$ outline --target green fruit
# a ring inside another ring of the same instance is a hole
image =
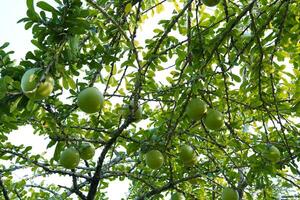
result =
[[[212,130],[217,130],[221,128],[223,126],[224,122],[224,118],[222,113],[218,111],[213,109],[209,109],[204,120],[204,123],[206,127]]]
[[[147,153],[146,154],[146,163],[148,167],[152,169],[156,169],[160,168],[163,164],[164,162],[164,158],[161,152],[157,150],[152,150]]]
[[[143,111],[142,113],[142,109],[139,105],[135,113],[135,115],[134,117],[135,121],[138,121],[142,119]]]
[[[131,110],[129,109],[132,109],[134,105],[134,103],[132,100],[129,105],[125,105],[123,108],[123,114],[124,118],[128,118],[128,115],[129,117]],[[134,121],[137,122],[141,120],[143,115],[143,113],[142,108],[138,105],[134,115],[133,118],[134,116]]]
[[[268,147],[266,154],[267,159],[271,161],[272,162],[276,163],[276,162],[280,161],[281,154],[277,147],[276,147],[272,145]]]
[[[78,105],[81,110],[87,113],[94,113],[98,111],[102,108],[104,102],[104,98],[102,94],[97,88],[93,87],[89,87],[81,91],[78,96]]]
[[[92,158],[93,158],[93,157],[95,153],[95,149],[93,144],[84,142],[84,143],[81,144],[79,148],[80,158],[84,160],[88,160]]]
[[[80,156],[78,151],[73,147],[71,147],[66,149],[61,153],[60,157],[60,161],[59,159],[61,165],[67,169],[75,169],[78,165],[80,160]]]
[[[224,188],[222,194],[222,200],[237,200],[239,199],[239,195],[237,191],[233,189],[229,188]]]
[[[23,92],[29,99],[34,100],[41,100],[47,97],[52,93],[54,86],[54,81],[52,77],[48,75],[44,81],[39,84],[41,78],[42,73],[42,69],[37,68],[33,68],[31,69],[26,71],[22,77],[21,82],[21,88]],[[38,83],[39,85],[37,88]]]
[[[190,179],[189,181],[192,185],[196,185],[199,184],[200,179],[198,178],[192,178],[194,179]]]
[[[181,158],[182,162],[187,163],[191,162],[194,158],[194,151],[192,147],[188,145],[182,145],[180,148],[180,160]]]
[[[199,99],[192,99],[189,103],[187,107],[186,112],[188,116],[189,117],[194,120],[200,120],[203,116],[207,110],[207,106],[205,102]]]
[[[171,197],[171,200],[184,200],[185,199],[182,193],[179,193],[178,192],[174,193]]]
[[[202,0],[203,4],[210,7],[216,6],[220,1],[221,0]]]
[[[197,158],[195,157],[193,157],[193,159],[187,162],[184,162],[184,165],[187,167],[193,167],[197,162]]]

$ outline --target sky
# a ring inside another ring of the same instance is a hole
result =
[[[9,42],[10,44],[6,50],[11,50],[15,52],[11,57],[17,63],[23,59],[28,51],[34,50],[34,47],[31,43],[32,35],[30,30],[25,31],[23,23],[17,24],[17,21],[26,16],[26,0],[1,0],[0,13],[0,23],[1,27],[0,32],[0,46],[5,42]],[[50,140],[43,136],[34,135],[32,127],[30,125],[26,125],[9,134],[9,141],[15,145],[19,145],[32,146],[32,154],[42,154],[46,157],[51,158],[55,148],[45,149]],[[170,17],[173,7],[171,4],[166,2],[164,12],[146,21],[142,28],[138,30],[137,39],[141,45],[144,43],[145,39],[150,38],[154,35],[153,30],[159,19],[166,19]],[[122,182],[118,181],[113,181],[107,190],[107,196],[112,200],[118,200],[125,196],[128,191],[129,181]],[[69,185],[71,181],[70,177],[64,178],[54,175],[47,178],[47,182],[51,183],[54,182],[63,185]],[[30,174],[30,170],[19,170],[14,173],[14,177],[17,179],[21,179],[25,174]],[[37,184],[44,179],[38,178],[33,182]],[[96,160],[98,155],[100,154],[100,150],[98,150],[94,158]],[[46,0],[50,4],[54,2],[53,0]],[[3,165],[3,161],[0,161]]]

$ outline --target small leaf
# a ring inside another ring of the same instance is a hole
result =
[[[113,65],[112,73],[114,76],[117,72],[117,68],[116,65]]]
[[[232,73],[229,73],[231,77],[232,77],[234,81],[239,82],[241,82],[241,78],[238,76]]]
[[[125,10],[125,14],[127,14],[131,12],[132,8],[132,4],[131,3],[127,3],[129,4],[126,4],[125,8],[124,12]]]
[[[6,85],[6,81],[5,83],[4,79],[0,79],[0,100],[4,98],[6,95],[7,90]]]
[[[74,80],[70,77],[67,78],[69,86],[74,90],[76,90],[76,84]]]
[[[34,106],[34,102],[31,100],[29,100],[26,106],[26,109],[29,111],[33,110]]]
[[[33,0],[27,0],[27,6],[28,10],[27,11],[27,15],[31,20],[35,21],[39,19],[39,15],[35,12],[34,7],[34,5]]]
[[[64,77],[62,79],[62,84],[65,89],[68,90],[69,88],[68,78]]]
[[[75,35],[75,36],[69,39],[70,49],[71,47],[71,52],[73,56],[77,56],[78,52],[79,52],[79,48],[80,38],[78,35]]]
[[[52,140],[48,143],[47,148],[47,149],[55,145],[57,141],[53,140]]]
[[[15,102],[14,101],[10,108],[10,111],[11,113],[15,111],[18,105],[18,104],[22,98],[24,96],[20,96],[20,98],[19,96]]]
[[[9,42],[5,42],[0,48],[1,49],[3,49],[7,47],[8,45],[9,47]]]
[[[60,14],[58,10],[57,10],[49,4],[45,2],[41,1],[37,3],[37,6],[42,9],[46,11],[52,12],[53,13]]]
[[[33,148],[31,146],[27,146],[23,152],[23,154],[28,152]]]
[[[163,4],[161,4],[156,7],[156,11],[158,14],[164,11],[164,7]]]
[[[26,2],[28,10],[34,11],[34,7],[33,0],[27,0]]]
[[[53,158],[55,161],[58,161],[60,157],[60,154],[63,149],[65,145],[65,142],[63,141],[59,141],[56,146]]]

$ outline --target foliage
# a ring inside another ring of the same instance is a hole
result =
[[[199,0],[113,0],[55,0],[56,4],[51,5],[44,1],[27,0],[27,16],[19,21],[32,31],[35,50],[28,52],[19,64],[10,59],[11,52],[6,52],[7,42],[0,47],[0,189],[5,199],[70,199],[73,193],[80,199],[106,199],[104,190],[112,180],[130,180],[129,199],[161,199],[176,192],[183,194],[186,199],[219,199],[224,187],[234,188],[245,199],[275,199],[284,196],[299,195],[300,183],[299,159],[300,149],[299,125],[300,107],[300,0],[245,0],[237,1],[221,0],[217,6],[208,8]],[[51,75],[55,81],[54,90],[48,98],[36,101],[28,99],[22,92],[20,82],[25,71],[32,68],[41,68],[44,76]],[[55,149],[52,159],[32,154],[30,146],[15,146],[8,141],[9,133],[21,126],[31,124],[36,134],[50,139],[47,149]],[[201,99],[211,108],[220,112],[224,115],[224,126],[219,130],[206,129],[202,119],[194,120],[186,116],[186,107],[193,98]],[[93,160],[81,161],[75,170],[64,169],[59,163],[60,153],[68,147],[78,148],[82,142],[92,143],[97,149]],[[77,106],[77,96],[84,88],[97,87],[104,96],[104,107],[94,114],[83,113]],[[154,36],[143,41],[138,39],[150,19],[166,11],[165,6],[170,6],[173,12],[167,19],[161,19],[153,31]],[[152,150],[158,150],[163,153],[164,165],[155,171],[146,166],[145,154]],[[196,163],[186,167],[180,159],[180,147],[184,144],[191,146],[197,157]],[[52,174],[58,174],[72,180],[72,185],[64,187],[46,181]],[[274,145],[281,153],[280,161],[272,162],[265,158],[265,153],[270,145]],[[13,174],[19,169],[30,169],[33,175],[19,180],[13,179]],[[136,121],[134,117],[136,109],[142,109],[142,120]],[[32,184],[37,177],[44,179],[40,184]],[[131,110],[130,114],[122,115],[125,107]]]

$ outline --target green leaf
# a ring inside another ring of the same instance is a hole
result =
[[[74,80],[70,77],[67,78],[68,82],[68,85],[74,90],[76,90],[76,84]]]
[[[33,21],[37,21],[39,19],[39,15],[35,12],[34,7],[34,5],[33,0],[27,0],[27,8],[28,8],[27,12],[27,16]]]
[[[35,0],[27,0],[26,2],[28,10],[32,11],[33,13],[34,11],[34,6],[33,1]]]
[[[62,80],[62,82],[64,89],[68,90],[69,88],[68,77],[63,77]]]
[[[29,23],[28,21],[25,25],[25,30],[27,30],[31,28],[33,24],[33,22],[31,20]]]
[[[65,142],[63,141],[59,141],[56,146],[53,157],[54,160],[57,161],[59,160],[61,151],[63,150],[65,146]]]
[[[55,145],[57,141],[53,140],[52,140],[48,143],[47,148],[47,149]]]
[[[125,10],[125,14],[126,14],[130,13],[132,8],[132,4],[131,3],[127,3],[129,4],[126,4],[125,8],[124,12]]]
[[[71,38],[70,38],[69,42],[71,50],[73,56],[77,56],[78,52],[79,54],[79,49],[80,37],[77,35],[75,36]]]
[[[229,73],[229,74],[233,79],[233,80],[237,82],[241,82],[241,78],[238,76],[232,73]]]
[[[19,96],[21,97],[18,97],[16,101],[14,101],[12,105],[10,107],[10,111],[11,113],[15,111],[18,105],[18,104],[21,100],[23,96]]]
[[[60,14],[58,10],[57,10],[49,4],[43,1],[41,1],[37,3],[37,6],[42,9],[46,11],[52,12],[54,15],[54,13],[56,14]]]
[[[117,69],[116,65],[113,65],[112,74],[115,75],[116,75],[117,71]]]
[[[5,42],[0,48],[1,49],[3,49],[7,47],[8,45],[9,47],[9,42]]]
[[[4,79],[0,79],[0,100],[4,98],[6,96],[7,88],[6,87],[6,83]]]
[[[29,100],[27,104],[26,109],[29,111],[33,110],[35,104],[34,101],[30,100]]]

